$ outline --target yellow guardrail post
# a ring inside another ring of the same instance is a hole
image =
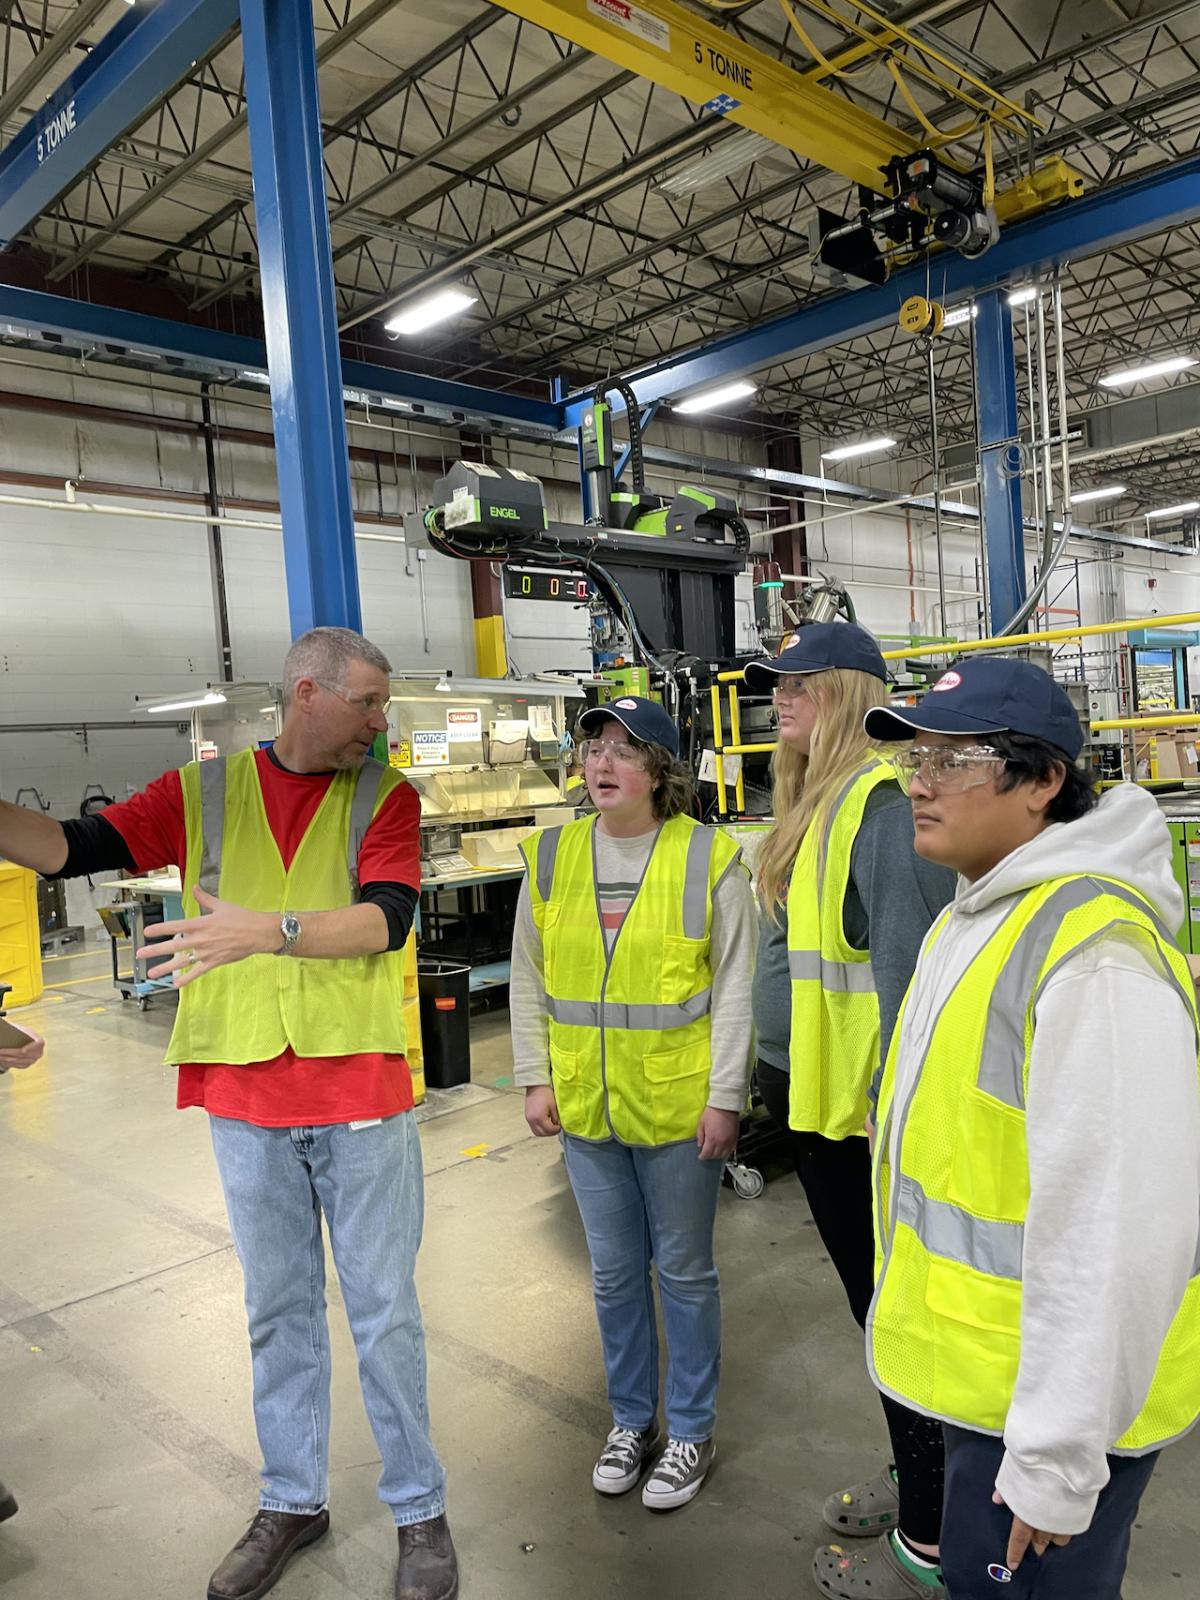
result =
[[[724,740],[719,684],[714,682],[711,688],[711,699],[713,726],[713,741],[718,791],[718,816],[723,819],[727,817],[726,791],[723,748]]]
[[[737,685],[731,684],[729,690],[730,733],[733,745],[740,747],[741,741],[740,718],[740,709]],[[743,758],[739,752],[739,765],[735,785],[735,802],[739,813],[744,813],[745,803],[744,777],[742,767]]]

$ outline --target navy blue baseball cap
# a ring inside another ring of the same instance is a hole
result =
[[[1079,755],[1085,741],[1081,722],[1067,693],[1048,673],[1026,661],[997,657],[980,657],[955,661],[916,707],[875,707],[866,714],[864,728],[869,737],[888,743],[910,739],[914,730],[953,734],[984,734],[1011,732],[1037,738],[1057,748],[1073,762]]]
[[[744,669],[743,676],[747,687],[755,693],[770,693],[778,676],[811,674],[837,668],[864,672],[886,683],[887,670],[876,639],[863,627],[850,623],[814,623],[800,627],[794,642],[777,656],[751,662]]]
[[[679,729],[660,703],[638,696],[623,696],[615,700],[587,709],[579,719],[578,728],[585,734],[596,733],[606,718],[616,719],[634,737],[645,743],[655,743],[663,746],[674,756],[679,757]]]

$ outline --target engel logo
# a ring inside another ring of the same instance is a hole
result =
[[[957,672],[951,671],[944,674],[934,686],[932,692],[941,692],[953,689],[959,686],[962,681],[961,677]]]
[[[621,709],[637,709],[637,703],[634,699],[626,698],[615,701],[614,705]]]
[[[1008,1584],[1012,1582],[1013,1576],[1010,1570],[1005,1566],[998,1564],[990,1564],[987,1570],[989,1577],[1001,1584]]]

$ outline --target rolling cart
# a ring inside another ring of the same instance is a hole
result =
[[[101,909],[99,914],[111,941],[113,983],[124,1001],[136,1000],[140,1010],[145,1011],[154,996],[165,994],[177,995],[177,991],[170,979],[154,979],[149,976],[148,966],[156,963],[138,959],[135,951],[144,944],[146,926],[183,917],[182,886],[177,874],[126,879],[101,886],[125,892],[127,897]],[[130,942],[131,971],[122,973],[119,946],[126,941]]]

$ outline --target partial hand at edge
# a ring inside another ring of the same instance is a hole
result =
[[[1006,1555],[1006,1563],[1011,1572],[1016,1572],[1031,1545],[1035,1554],[1040,1558],[1050,1546],[1064,1547],[1071,1542],[1072,1535],[1058,1534],[1035,1528],[1014,1514]],[[1002,1506],[1006,1503],[998,1489],[992,1496],[994,1504]]]
[[[551,1086],[541,1085],[527,1088],[525,1094],[524,1114],[531,1132],[538,1137],[551,1137],[560,1133],[561,1129],[555,1097]]]
[[[696,1136],[700,1160],[728,1161],[735,1151],[741,1120],[739,1113],[709,1106],[705,1108],[698,1126]]]

